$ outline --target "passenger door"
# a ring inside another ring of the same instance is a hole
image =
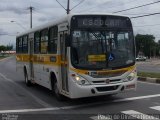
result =
[[[32,33],[30,34],[29,35],[29,70],[28,75],[30,76],[28,76],[30,80],[34,80],[34,73],[33,60],[34,46],[34,34]]]
[[[61,61],[61,65],[60,69],[61,73],[61,80],[62,90],[68,92],[69,92],[68,85],[68,60],[66,59],[68,59],[67,55],[68,57],[67,52],[67,47],[65,41],[66,37],[68,33],[67,28],[65,30],[65,27],[64,28],[62,31],[59,31],[60,45],[60,49]],[[68,26],[65,24],[62,24],[62,25],[58,27],[61,28],[63,27],[61,26]]]

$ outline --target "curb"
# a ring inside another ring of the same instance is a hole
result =
[[[156,83],[160,84],[160,78],[156,78],[144,77],[138,77],[138,80],[141,81],[145,82]]]

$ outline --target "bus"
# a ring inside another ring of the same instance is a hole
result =
[[[24,73],[24,80],[27,86],[29,86],[32,84],[38,84],[47,88],[52,91],[60,101],[64,96],[72,99],[77,98],[105,95],[111,95],[131,90],[131,91],[135,91],[137,86],[137,73],[135,63],[135,44],[132,25],[131,21],[129,17],[111,14],[105,14],[93,13],[91,14],[70,14],[61,19],[56,21],[52,21],[42,26],[37,27],[20,34],[16,38],[16,58],[17,70],[18,70]]]

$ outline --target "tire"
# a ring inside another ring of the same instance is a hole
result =
[[[64,101],[65,99],[65,97],[61,94],[60,93],[58,87],[57,80],[53,80],[53,76],[52,79],[52,83],[51,81],[52,85],[52,92],[53,92],[55,96],[58,101]],[[54,78],[55,78],[55,77],[54,76]]]
[[[24,69],[24,78],[26,86],[28,86],[28,87],[32,85],[30,80],[28,80],[28,75],[26,69]]]

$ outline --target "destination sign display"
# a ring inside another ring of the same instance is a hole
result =
[[[84,17],[80,16],[78,16],[72,19],[72,27],[85,28],[95,27],[98,28],[104,27],[109,28],[127,28],[131,27],[131,23],[129,19],[125,17],[113,16],[82,16]]]

